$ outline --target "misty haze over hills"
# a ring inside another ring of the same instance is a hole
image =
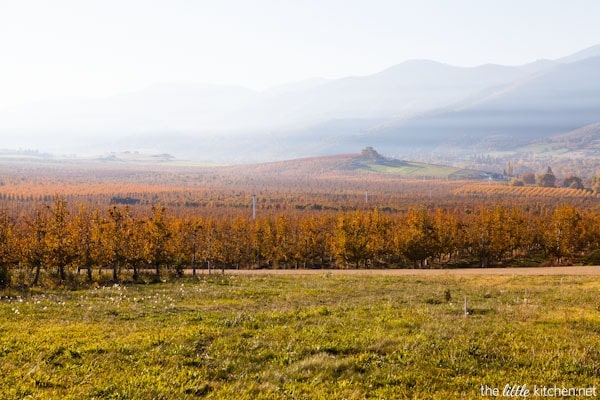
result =
[[[27,105],[0,110],[0,133],[4,139],[1,147],[38,149],[55,153],[97,154],[110,151],[137,150],[172,154],[180,158],[233,163],[238,162],[275,160],[355,151],[366,146],[374,146],[389,156],[442,152],[449,150],[469,152],[510,149],[544,138],[566,133],[600,121],[600,45],[557,60],[542,60],[522,66],[485,65],[471,68],[456,67],[425,60],[410,60],[372,75],[331,80],[313,79],[272,88],[259,92],[236,86],[188,84],[157,84],[143,90],[102,99],[71,99]]]

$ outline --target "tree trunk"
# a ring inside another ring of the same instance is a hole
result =
[[[115,264],[113,266],[113,279],[114,281],[118,281],[118,266],[119,265]]]
[[[35,268],[35,273],[34,278],[32,284],[32,286],[37,286],[39,282],[39,280],[41,269],[41,263],[37,262]]]
[[[66,280],[66,276],[65,269],[64,265],[59,265],[58,268],[58,273],[60,281],[61,282],[67,281]]]

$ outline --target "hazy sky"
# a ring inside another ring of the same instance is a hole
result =
[[[139,89],[155,83],[169,82],[216,83],[242,85],[256,89],[312,77],[332,78],[370,74],[409,59],[431,59],[459,66],[473,66],[486,63],[523,64],[542,58],[557,58],[600,43],[600,0],[413,0],[93,0],[0,0],[0,107],[27,102],[73,96],[97,97]]]

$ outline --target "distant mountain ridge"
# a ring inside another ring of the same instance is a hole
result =
[[[556,60],[541,60],[521,66],[484,65],[470,68],[457,67],[427,60],[409,60],[371,75],[330,80],[311,79],[259,92],[236,86],[183,84],[158,84],[139,91],[101,99],[70,99],[0,110],[0,134],[7,139],[2,147],[31,148],[58,153],[98,153],[114,151],[137,150],[174,154],[179,157],[220,162],[262,161],[341,153],[368,146],[384,149],[386,154],[400,155],[448,150],[471,151],[492,146],[495,150],[523,146],[538,139],[568,132],[600,121],[600,44]]]
[[[488,138],[493,135],[501,135],[510,137],[514,146],[520,145],[539,138],[567,132],[600,120],[600,60],[600,56],[568,64],[559,64],[540,73],[471,99],[471,104],[462,104],[455,109],[448,107],[407,121],[401,120],[391,126],[378,129],[371,137],[377,138],[373,143],[378,146],[381,142],[412,133],[418,136],[421,143],[425,141],[435,142],[443,144],[452,141],[454,145],[469,145]]]

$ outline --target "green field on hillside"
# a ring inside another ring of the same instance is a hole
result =
[[[595,277],[450,276],[414,277],[332,275],[325,272],[319,275],[279,276],[206,276],[150,285],[111,285],[70,291],[36,289],[26,292],[4,292],[0,301],[0,399],[79,399],[83,398],[114,399],[303,399],[482,398],[481,390],[505,389],[506,385],[525,385],[530,390],[552,387],[593,391],[600,383],[600,282]]]
[[[453,179],[482,179],[482,172],[471,170],[467,170],[449,166],[404,161],[395,163],[394,162],[381,164],[375,163],[361,164],[359,170],[375,172],[415,178],[425,177],[430,178]]]
[[[408,162],[403,165],[393,166],[374,164],[370,164],[367,168],[373,171],[407,176],[426,176],[444,178],[458,171],[457,168],[442,166],[438,166],[430,164],[424,164]]]

